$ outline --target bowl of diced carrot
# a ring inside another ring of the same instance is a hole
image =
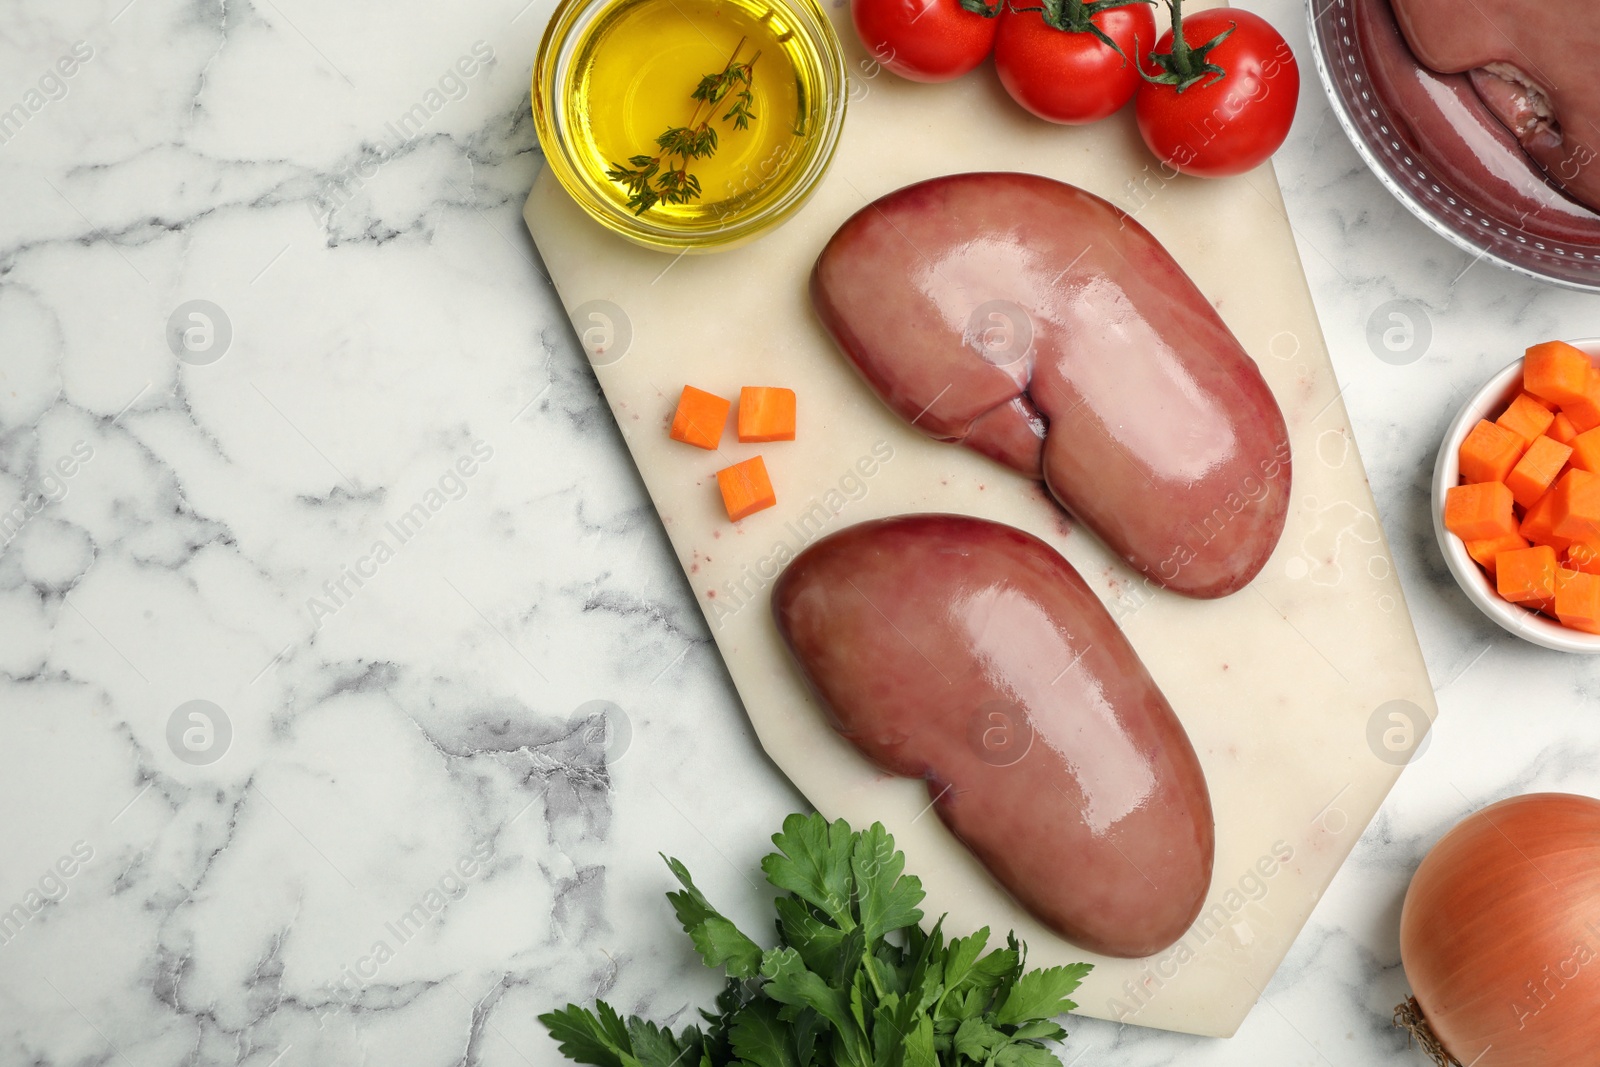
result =
[[[1508,631],[1544,647],[1575,653],[1600,653],[1600,338],[1539,343],[1495,376],[1461,410],[1446,435],[1436,463],[1433,491],[1434,525],[1446,562],[1466,594],[1485,614]]]

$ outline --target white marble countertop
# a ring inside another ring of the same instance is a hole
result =
[[[550,0],[466,0],[448,5],[31,0],[0,12],[0,980],[0,1064],[554,1064],[557,1057],[535,1014],[596,995],[664,1021],[706,1002],[716,986],[673,925],[658,850],[683,858],[715,901],[757,930],[767,906],[752,873],[782,815],[805,804],[761,754],[582,355],[543,276],[518,213],[541,159],[527,112],[527,74]],[[1366,172],[1334,121],[1310,67],[1301,6],[1291,0],[1254,0],[1295,45],[1304,69],[1300,116],[1277,164],[1300,248],[1439,699],[1442,722],[1355,851],[1238,1037],[1224,1043],[1076,1020],[1062,1060],[1082,1064],[1421,1064],[1387,1022],[1403,991],[1396,930],[1405,882],[1430,843],[1472,807],[1532,788],[1600,793],[1595,663],[1522,644],[1480,617],[1454,587],[1432,538],[1426,487],[1439,435],[1465,393],[1535,339],[1600,334],[1600,301],[1476,264],[1416,223]],[[1369,322],[1393,300],[1426,324],[1408,363],[1369,345]],[[608,752],[583,741],[596,700],[625,728]],[[196,300],[209,301],[213,334],[180,339]]]

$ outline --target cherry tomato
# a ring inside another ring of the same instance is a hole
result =
[[[852,19],[861,41],[877,62],[907,79],[924,82],[937,82],[953,79],[980,65],[993,49],[998,19],[967,10],[958,0],[852,0]]]
[[[1002,84],[1017,103],[1038,117],[1057,123],[1078,124],[1093,122],[1113,114],[1132,99],[1142,82],[1134,58],[1151,50],[1157,37],[1151,5],[1141,3],[1100,11],[1089,20],[1116,43],[1125,55],[1120,55],[1090,32],[1058,29],[1046,22],[1041,12],[1009,9],[1001,16],[995,47],[996,69]]]
[[[1210,73],[1181,91],[1171,85],[1145,82],[1139,89],[1135,104],[1138,127],[1150,150],[1166,164],[1186,174],[1205,177],[1228,176],[1252,169],[1267,159],[1285,140],[1296,110],[1299,82],[1298,67],[1288,43],[1265,19],[1239,8],[1214,8],[1182,16],[1183,40],[1194,50],[1234,26],[1233,31],[1203,58],[1225,70],[1223,77]],[[1170,30],[1159,40],[1155,52],[1170,53],[1174,35]],[[1146,68],[1152,75],[1161,74],[1161,67],[1148,60]]]

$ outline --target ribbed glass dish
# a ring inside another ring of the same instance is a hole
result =
[[[1397,121],[1373,86],[1357,30],[1357,6],[1365,0],[1307,0],[1309,26],[1315,66],[1339,121],[1357,151],[1382,184],[1429,228],[1470,254],[1523,274],[1577,289],[1600,293],[1600,236],[1587,240],[1556,240],[1521,226],[1515,212],[1493,203],[1477,203],[1452,186],[1414,146],[1405,121]]]

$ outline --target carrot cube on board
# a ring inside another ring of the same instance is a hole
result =
[[[1569,419],[1564,413],[1557,412],[1553,419],[1550,428],[1546,431],[1547,435],[1561,443],[1570,445],[1578,435],[1578,432]]]
[[[1529,548],[1501,552],[1496,559],[1496,580],[1498,593],[1504,599],[1520,603],[1541,603],[1555,598],[1557,565],[1556,552],[1548,545],[1535,545]]]
[[[1553,498],[1550,515],[1552,534],[1569,541],[1579,539],[1593,540],[1600,539],[1600,475],[1586,471],[1573,469],[1562,476],[1551,491]]]
[[[1495,422],[1495,423],[1517,434],[1526,445],[1547,432],[1555,416],[1551,410],[1529,394],[1521,392]]]
[[[1559,574],[1555,595],[1554,611],[1559,621],[1567,627],[1590,633],[1600,633],[1600,576],[1582,571],[1565,570]]]
[[[1527,442],[1514,431],[1486,420],[1480,420],[1463,441],[1458,451],[1461,478],[1470,483],[1504,481],[1527,448]]]
[[[1552,341],[1528,347],[1525,354],[1523,378],[1524,389],[1539,398],[1558,405],[1564,410],[1569,402],[1583,397],[1588,391],[1591,364],[1587,355],[1580,349],[1561,341]]]
[[[740,442],[765,442],[794,440],[796,435],[796,393],[791,389],[780,387],[747,387],[741,389],[737,420],[737,435]]]
[[[1535,439],[1504,481],[1512,492],[1515,502],[1524,507],[1530,507],[1550,488],[1574,450],[1546,436],[1541,436]]]
[[[1501,537],[1469,541],[1465,542],[1466,549],[1471,557],[1483,567],[1492,577],[1495,573],[1495,558],[1501,552],[1528,548],[1530,543],[1518,534],[1514,533]]]
[[[776,498],[762,457],[758,455],[718,471],[716,476],[726,510],[731,521],[738,521],[749,515],[774,505]]]
[[[1484,482],[1452,487],[1447,491],[1445,506],[1445,525],[1448,530],[1464,540],[1477,540],[1503,536],[1517,531],[1511,491],[1503,482]]]
[[[718,447],[732,405],[729,400],[686,384],[681,395],[669,431],[670,438],[709,450],[714,450]]]
[[[1566,479],[1564,475],[1550,491],[1546,493],[1528,509],[1518,529],[1519,535],[1536,544],[1547,544],[1559,551],[1564,551],[1571,542],[1570,538],[1558,537],[1554,531],[1556,517],[1558,490]]]

